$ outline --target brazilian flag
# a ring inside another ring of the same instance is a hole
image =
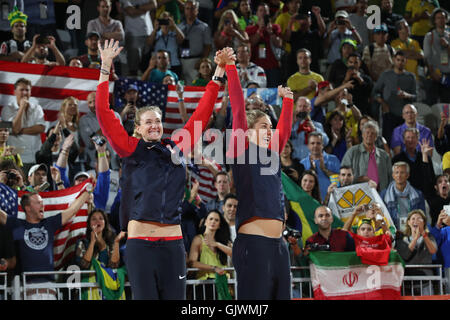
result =
[[[314,222],[314,212],[317,207],[322,206],[319,202],[308,194],[297,184],[282,171],[282,183],[284,192],[290,203],[292,209],[298,216],[301,221],[302,227],[302,237],[303,245],[305,245],[306,240],[312,235],[318,231],[317,225]],[[333,220],[332,228],[342,228],[344,224],[337,215],[333,215]]]
[[[98,283],[101,293],[101,296],[98,289],[94,288],[83,289],[82,296],[82,300],[126,300],[124,291],[125,283],[125,277],[127,273],[125,266],[123,266],[117,269],[108,268],[103,264],[93,257],[90,270],[95,270],[95,275],[91,275],[82,279],[82,282]]]

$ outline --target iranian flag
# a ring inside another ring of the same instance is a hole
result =
[[[400,293],[404,272],[404,263],[397,252],[391,251],[388,265],[382,266],[363,264],[355,252],[310,252],[310,267],[311,277],[314,293],[315,300],[396,300],[400,299]]]

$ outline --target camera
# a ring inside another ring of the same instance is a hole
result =
[[[341,19],[337,19],[336,21],[336,25],[346,25],[346,21]]]
[[[302,121],[307,118],[308,114],[307,112],[301,112],[297,113],[296,117],[301,121]]]
[[[169,20],[167,19],[158,19],[159,26],[160,25],[169,25]]]
[[[297,239],[301,238],[301,234],[298,230],[292,229],[286,229],[283,231],[283,235],[287,240],[290,237],[295,237],[293,238]]]
[[[12,180],[17,178],[17,176],[14,172],[10,171],[8,171],[7,174],[7,178],[8,180]]]
[[[102,137],[97,135],[93,135],[91,138],[94,142],[96,144],[100,146],[103,146],[106,142],[106,140]]]
[[[325,244],[321,245],[317,243],[312,243],[309,247],[309,251],[330,251],[330,246],[329,244]]]

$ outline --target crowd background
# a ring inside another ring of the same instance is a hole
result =
[[[444,207],[450,204],[450,128],[449,121],[450,83],[450,35],[448,11],[450,2],[433,0],[269,0],[265,1],[249,0],[102,0],[98,1],[70,0],[10,0],[3,3],[0,27],[0,60],[27,63],[99,69],[101,64],[98,45],[107,39],[119,40],[124,49],[112,67],[111,80],[126,78],[177,86],[179,108],[183,123],[189,118],[184,107],[183,86],[205,86],[211,80],[214,68],[213,57],[216,50],[231,46],[237,54],[237,67],[243,88],[273,88],[285,84],[294,92],[295,110],[291,139],[280,155],[282,171],[311,197],[326,206],[334,189],[356,183],[368,182],[381,196],[397,231],[391,237],[407,263],[442,263],[449,278],[450,263],[448,214]],[[124,235],[119,233],[120,177],[120,160],[103,137],[95,113],[95,91],[87,97],[89,112],[81,116],[78,109],[79,99],[69,96],[63,101],[55,126],[45,122],[43,107],[30,102],[32,85],[29,79],[19,79],[14,85],[15,102],[2,108],[0,135],[0,191],[3,198],[18,190],[42,192],[65,189],[91,178],[95,185],[87,229],[87,236],[77,244],[75,263],[87,269],[94,257],[114,268],[123,264]],[[181,212],[187,265],[200,268],[199,279],[213,278],[231,264],[228,258],[236,232],[234,224],[237,205],[232,176],[228,166],[204,157],[194,150],[188,157],[201,163],[190,165]],[[15,272],[41,270],[46,265],[42,261],[30,262],[25,257],[30,247],[25,238],[26,232],[11,231],[0,225],[0,258],[5,258],[0,270]],[[143,106],[138,88],[130,84],[122,98],[123,104],[111,105],[129,134],[133,134],[135,110]],[[269,104],[255,92],[246,99],[246,110],[259,109],[268,114],[275,128],[281,107]],[[223,130],[231,127],[231,109],[225,93],[221,106],[207,126]],[[292,236],[286,238],[293,265],[305,265],[303,243]],[[81,8],[81,29],[67,29],[67,8],[74,4]],[[368,5],[379,5],[382,23],[368,28]],[[439,121],[427,123],[420,113],[430,111],[433,105],[440,105]],[[303,230],[287,205],[287,230]],[[10,215],[17,214],[17,206],[2,201],[0,208]],[[411,231],[410,222],[420,209],[420,232]],[[436,251],[427,241],[432,238]]]

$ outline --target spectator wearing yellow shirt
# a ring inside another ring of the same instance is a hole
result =
[[[435,8],[439,7],[439,3],[435,0],[409,0],[406,6],[405,13],[404,17],[412,27],[411,34],[412,34],[412,38],[417,40],[422,48],[423,46],[423,40],[426,34],[431,30],[432,26],[430,20],[431,14]]]
[[[280,14],[275,21],[275,24],[278,24],[281,28],[282,35],[284,44],[284,48],[288,54],[291,52],[291,46],[289,42],[290,39],[286,39],[286,31],[288,28],[291,17],[295,19],[301,5],[301,0],[288,0],[284,2],[286,7],[287,7],[287,11]],[[300,27],[299,21],[294,21],[291,25],[290,30],[296,32]]]
[[[443,155],[442,162],[443,171],[445,172],[448,169],[450,169],[450,151],[447,152]]]
[[[396,51],[401,50],[405,53],[405,57],[407,58],[407,62],[405,68],[407,71],[411,72],[416,75],[416,80],[419,77],[418,72],[418,60],[424,59],[424,53],[420,46],[419,42],[409,37],[410,33],[410,29],[407,20],[400,20],[397,25],[398,38],[392,41],[391,45]]]
[[[9,160],[13,161],[15,165],[19,167],[23,167],[23,164],[19,154],[18,155],[18,150],[13,146],[9,146],[7,145],[7,141],[9,137],[10,131],[10,129],[2,126],[0,128],[0,161]],[[5,123],[0,123],[3,124]]]
[[[299,71],[294,74],[288,79],[287,84],[290,89],[294,92],[294,101],[301,96],[305,96],[311,99],[315,96],[317,88],[318,83],[324,81],[323,76],[310,70],[311,61],[311,53],[308,49],[302,48],[297,51],[297,64],[299,67]]]

